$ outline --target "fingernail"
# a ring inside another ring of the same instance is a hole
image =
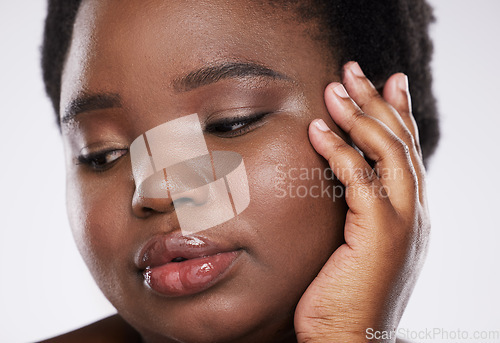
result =
[[[316,127],[320,130],[324,132],[330,131],[329,127],[326,124],[323,119],[316,119],[314,123]]]
[[[347,92],[342,84],[338,84],[333,90],[339,97],[344,98],[348,98],[349,96]]]
[[[352,63],[350,68],[353,74],[357,75],[355,76],[363,77],[364,75],[363,71],[362,70],[357,62],[353,62],[355,63]]]
[[[405,92],[409,92],[409,85],[408,76],[404,74],[398,78],[398,83],[397,81],[398,86],[401,90]]]

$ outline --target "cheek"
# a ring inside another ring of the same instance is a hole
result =
[[[131,195],[127,193],[128,187],[124,184],[120,184],[115,178],[103,177],[101,182],[85,182],[85,177],[76,172],[67,174],[67,207],[69,220],[75,241],[79,250],[91,273],[103,290],[102,285],[117,279],[115,274],[121,269],[117,264],[126,259],[125,252],[127,251],[126,247],[130,245],[131,233],[126,231],[129,227],[127,221],[130,205],[125,199],[131,199]]]
[[[266,149],[248,158],[248,172],[251,196],[251,206],[247,214],[256,225],[254,254],[273,270],[273,275],[278,276],[279,282],[287,281],[283,288],[301,294],[336,248],[343,243],[343,229],[346,211],[346,205],[342,197],[336,198],[331,197],[335,188],[342,189],[341,185],[333,181],[330,174],[323,171],[329,166],[324,159],[316,153],[309,142],[306,131],[301,124],[300,129],[294,128],[277,135],[266,145]]]

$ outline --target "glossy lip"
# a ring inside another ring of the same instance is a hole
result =
[[[209,288],[222,279],[240,254],[241,249],[219,243],[217,244],[203,237],[195,235],[189,236],[184,236],[177,230],[169,234],[157,235],[148,241],[137,256],[135,263],[137,268],[142,272],[146,284],[155,291],[161,294],[169,296],[178,296],[194,294]],[[182,259],[182,262],[174,262],[173,259]]]

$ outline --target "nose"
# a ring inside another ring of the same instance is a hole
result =
[[[188,192],[211,181],[202,175],[205,171],[199,172],[200,168],[196,164],[191,166],[186,162],[209,154],[204,138],[202,129],[197,114],[192,114],[175,119],[154,127],[138,137],[133,141],[130,147],[132,170],[136,186],[132,204],[135,215],[142,216],[155,212],[172,212],[177,204],[197,204],[205,202],[207,196],[203,189],[196,191]]]
[[[146,218],[150,216],[155,212],[162,213],[169,213],[174,212],[173,202],[166,198],[165,199],[159,198],[151,198],[140,195],[136,192],[134,196],[132,204],[132,208],[133,214],[137,217],[142,218]]]
[[[149,217],[153,212],[162,213],[170,213],[184,206],[202,208],[210,198],[210,189],[202,186],[207,184],[213,181],[213,173],[208,156],[204,158],[200,158],[195,161],[189,161],[165,168],[155,173],[138,185],[137,185],[133,196],[132,205],[133,213],[138,217]]]
[[[140,184],[136,186],[132,201],[132,210],[135,216],[142,218],[148,217],[154,213],[169,213],[174,212],[175,208],[167,186],[166,178],[162,177],[163,170],[156,173]]]

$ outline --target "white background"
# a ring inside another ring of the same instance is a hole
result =
[[[452,335],[460,330],[472,335],[475,330],[500,330],[500,272],[499,175],[498,138],[500,134],[500,112],[498,108],[500,96],[500,37],[500,0],[457,1],[432,0],[438,21],[431,31],[435,41],[434,70],[434,89],[438,99],[442,125],[442,140],[438,151],[431,163],[428,184],[433,226],[432,244],[426,264],[400,326],[415,335],[441,329]],[[65,211],[65,182],[62,143],[56,126],[51,106],[44,93],[39,62],[43,20],[45,15],[45,1],[2,1],[0,7],[0,186],[0,342],[25,342],[45,338],[82,326],[114,312],[93,282],[73,243]],[[444,342],[439,334],[432,340],[425,338],[422,342]]]

